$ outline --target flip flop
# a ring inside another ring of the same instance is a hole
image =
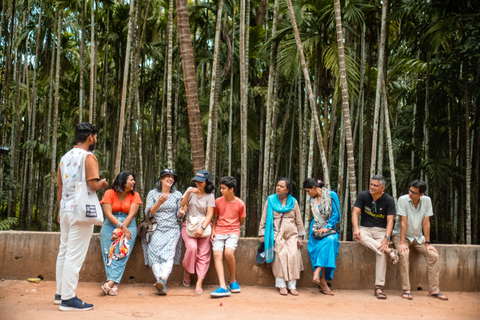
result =
[[[182,283],[184,287],[191,287],[191,278],[187,281],[185,278],[185,269],[183,275],[183,279]]]
[[[110,291],[112,288],[108,286],[108,282],[105,282],[101,287],[105,295],[109,295],[110,293]]]
[[[413,300],[413,298],[411,292],[405,292],[402,294],[402,298],[405,299],[409,300]]]
[[[288,295],[288,291],[286,287],[281,287],[283,288],[279,288],[279,293],[282,295]]]
[[[323,291],[325,290],[320,289],[320,293],[327,295],[333,296],[334,295],[333,291],[329,290],[327,291]]]
[[[398,253],[398,249],[394,251],[392,248],[390,252],[388,255],[390,257],[392,264],[392,265],[396,265],[398,263],[399,257]],[[391,257],[390,256],[391,253],[394,253],[394,257],[393,258]]]
[[[196,288],[194,292],[195,292],[196,295],[200,295],[203,294],[203,289],[198,289]]]
[[[439,292],[437,293],[429,294],[429,295],[438,299],[441,300],[445,301],[449,299],[441,293]]]
[[[312,280],[312,282],[318,285],[321,285],[320,279],[316,278],[313,277]]]

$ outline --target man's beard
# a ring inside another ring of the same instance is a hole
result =
[[[96,143],[94,143],[90,145],[88,149],[90,151],[94,151]]]

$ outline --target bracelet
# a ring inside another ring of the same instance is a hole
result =
[[[116,226],[118,227],[116,228],[120,228],[122,224],[122,223],[120,220],[119,222]]]
[[[201,225],[201,228],[204,230],[208,227]]]
[[[425,241],[425,244],[431,244],[431,242],[429,241]]]

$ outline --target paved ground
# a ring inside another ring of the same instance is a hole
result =
[[[242,287],[242,292],[227,298],[215,299],[210,298],[208,292],[217,288],[207,286],[203,295],[197,296],[193,294],[193,289],[171,284],[168,288],[168,296],[158,296],[154,287],[149,284],[127,284],[120,287],[118,297],[104,296],[100,288],[100,283],[81,282],[77,290],[78,297],[89,303],[94,303],[95,307],[92,311],[78,312],[61,312],[53,302],[55,283],[51,281],[42,281],[38,284],[17,280],[0,281],[0,320],[21,319],[39,319],[43,320],[60,319],[191,319],[199,320],[206,319],[289,319],[455,319],[480,319],[480,292],[443,292],[449,297],[449,301],[442,301],[427,296],[425,291],[413,292],[414,300],[410,301],[402,299],[399,291],[384,291],[388,296],[387,300],[377,300],[373,295],[373,290],[334,290],[335,296],[326,296],[311,288],[299,289],[300,296],[280,296],[275,288],[253,287]]]

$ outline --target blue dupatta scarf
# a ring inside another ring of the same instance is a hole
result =
[[[272,262],[274,258],[274,235],[273,222],[274,220],[273,211],[275,211],[282,214],[293,210],[296,200],[296,199],[288,193],[287,204],[283,207],[279,198],[277,194],[275,194],[268,196],[267,204],[267,214],[266,219],[264,239],[265,244],[266,262],[268,263]]]

